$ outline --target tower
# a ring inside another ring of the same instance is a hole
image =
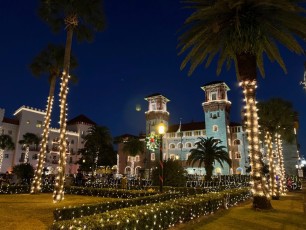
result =
[[[157,127],[160,123],[164,123],[165,129],[166,130],[168,129],[169,113],[167,110],[167,104],[170,100],[158,93],[145,97],[145,100],[148,101],[148,111],[145,112],[146,120],[146,134],[148,134],[152,132],[153,131],[157,133],[158,132],[158,128]]]
[[[209,83],[202,86],[201,89],[205,91],[205,100],[202,104],[205,113],[206,135],[208,137],[213,137],[218,140],[222,141],[221,145],[225,146],[231,158],[230,150],[229,146],[231,142],[229,138],[230,138],[229,122],[229,118],[231,103],[228,99],[227,93],[230,89],[224,82],[220,81],[215,81],[210,83]],[[230,174],[230,168],[225,162],[223,170],[217,163],[215,169],[215,173]]]

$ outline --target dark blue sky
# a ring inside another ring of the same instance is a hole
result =
[[[213,63],[207,70],[203,67],[198,68],[191,77],[187,77],[187,69],[180,72],[180,64],[183,58],[179,56],[177,47],[179,31],[190,11],[184,8],[179,0],[106,0],[104,5],[107,28],[103,31],[97,34],[93,43],[73,43],[72,51],[78,57],[79,67],[75,71],[80,81],[75,85],[71,84],[68,99],[68,118],[70,119],[80,114],[84,114],[99,124],[107,126],[114,136],[126,133],[137,134],[145,131],[145,118],[144,113],[147,109],[147,103],[143,98],[153,93],[161,93],[169,99],[168,108],[170,115],[170,124],[176,124],[182,117],[182,122],[199,121],[204,119],[203,110],[201,104],[204,100],[204,93],[200,87],[208,82],[216,80],[225,81],[231,89],[228,94],[229,98],[232,102],[231,121],[241,122],[240,114],[243,96],[241,90],[238,86],[233,68],[229,71],[223,70],[220,76],[216,76],[216,67]],[[34,57],[49,43],[65,43],[65,30],[58,34],[52,34],[48,26],[40,20],[37,14],[38,1],[29,1],[11,0],[2,2],[0,10],[0,23],[2,32],[0,37],[1,71],[1,82],[0,107],[6,109],[6,116],[10,118],[18,107],[25,105],[45,109],[49,86],[46,77],[37,79],[31,75],[28,67]],[[265,62],[266,74],[265,80],[259,77],[258,90],[257,96],[259,100],[267,100],[273,97],[279,97],[292,102],[300,117],[299,141],[301,145],[301,150],[305,155],[306,125],[306,93],[299,84],[303,77],[304,63],[306,57],[293,54],[286,50],[281,48],[281,53],[284,57],[288,72],[287,76],[276,63]],[[53,126],[57,126],[58,120],[58,98],[55,99],[54,107]],[[142,109],[139,113],[135,109],[136,104],[141,104]]]

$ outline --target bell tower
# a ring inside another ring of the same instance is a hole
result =
[[[146,133],[147,135],[153,131],[157,133],[158,133],[158,127],[157,127],[160,123],[164,123],[165,127],[165,131],[166,130],[168,129],[169,113],[167,110],[167,104],[170,100],[158,93],[147,96],[147,97],[143,98],[148,102],[148,111],[145,112],[146,120]]]
[[[202,86],[201,88],[205,93],[205,100],[202,104],[205,116],[206,136],[209,137],[213,137],[218,140],[222,141],[220,145],[226,146],[226,150],[229,154],[231,159],[230,146],[230,131],[229,126],[230,124],[229,119],[231,103],[228,99],[227,92],[231,89],[224,82],[220,81],[215,81]],[[230,170],[228,164],[223,164],[224,168],[223,170],[220,166],[223,174],[229,174]]]

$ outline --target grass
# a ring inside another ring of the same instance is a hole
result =
[[[303,197],[305,195],[301,192],[294,192],[287,195],[278,200],[272,200],[273,210],[265,211],[256,211],[251,208],[251,201],[236,207],[233,207],[227,210],[221,210],[210,216],[197,219],[184,224],[180,224],[170,229],[173,230],[237,230],[268,230],[272,229],[295,230],[306,230],[306,215],[303,211]],[[52,203],[52,194],[48,194],[30,195],[29,194],[7,195],[0,195],[0,230],[42,230],[47,229],[53,222],[53,212],[56,208],[73,206],[92,203],[105,202],[116,199],[112,198],[95,197],[75,195],[65,195],[65,200],[59,203]]]
[[[112,198],[94,197],[88,196],[72,195],[66,194],[65,199],[61,202],[57,203],[53,203],[52,197],[52,193],[42,193],[44,194],[32,195],[28,194],[6,195],[0,195],[0,230],[41,230],[48,229],[48,227],[52,225],[53,221],[53,210],[59,208],[80,205],[84,204],[105,202],[116,199]]]
[[[221,210],[210,216],[197,219],[184,224],[181,224],[170,229],[173,230],[219,230],[268,230],[272,229],[283,230],[306,230],[306,213],[303,212],[303,202],[303,196],[302,192],[295,192],[293,193],[288,193],[288,195],[283,197],[279,200],[271,200],[273,209],[268,211],[267,210],[257,211],[251,209],[251,202],[248,202],[236,207],[233,207],[227,210]]]

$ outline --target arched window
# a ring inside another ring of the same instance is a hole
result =
[[[191,148],[192,146],[192,144],[188,142],[187,144],[186,142],[186,148]]]
[[[218,125],[213,125],[213,131],[216,132],[218,131]]]
[[[241,153],[239,152],[235,152],[235,159],[241,159]]]
[[[135,157],[135,162],[139,162],[140,161],[140,157],[141,156],[137,155]]]
[[[170,149],[174,149],[175,148],[175,144],[171,143],[169,146]]]
[[[233,145],[240,145],[240,143],[241,143],[239,139],[235,139],[233,143],[235,144]]]

